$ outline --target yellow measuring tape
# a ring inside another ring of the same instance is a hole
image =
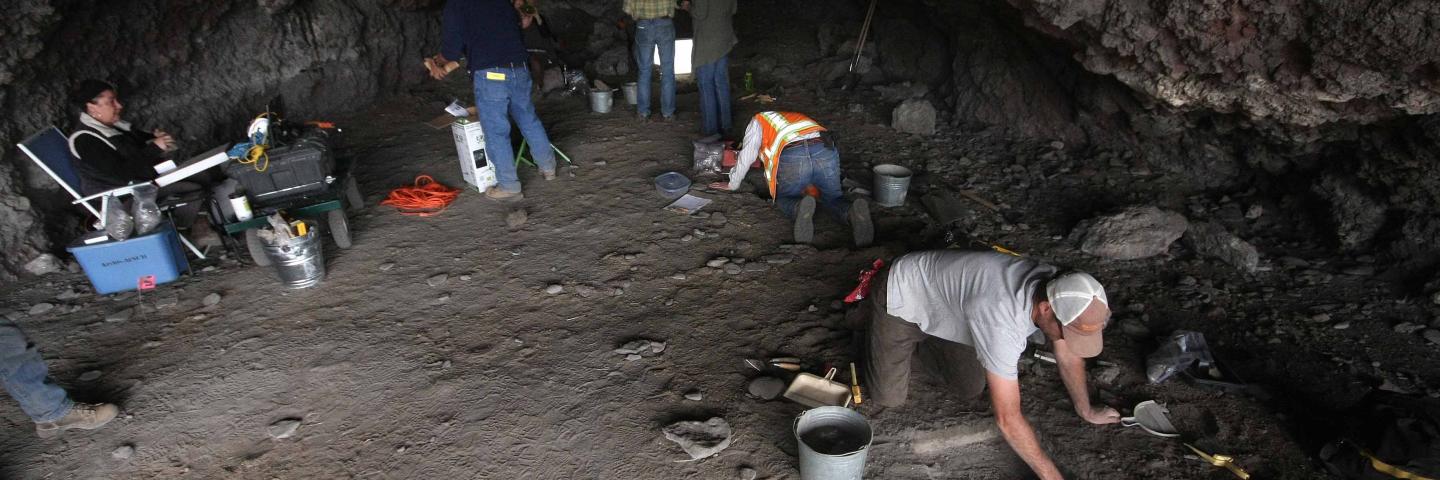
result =
[[[1360,454],[1370,460],[1372,468],[1377,471],[1391,476],[1398,479],[1413,480],[1436,480],[1430,477],[1427,477],[1409,472],[1389,464],[1376,457],[1366,449],[1355,446]]]

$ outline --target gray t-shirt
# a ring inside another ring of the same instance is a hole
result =
[[[887,313],[916,324],[927,334],[974,347],[981,365],[992,373],[1011,379],[1018,377],[1018,362],[1026,346],[1027,338],[1038,329],[1031,319],[1033,295],[1040,284],[1055,274],[1056,268],[1023,258],[992,252],[939,250],[911,253],[896,259],[891,265],[887,279]]]

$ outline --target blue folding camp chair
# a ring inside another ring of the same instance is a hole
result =
[[[79,190],[81,183],[80,178],[73,165],[78,160],[72,154],[67,137],[56,127],[50,126],[18,143],[17,147],[28,156],[69,194],[73,199],[103,223],[105,219],[104,210],[107,206],[105,202],[109,195],[93,195],[89,197],[82,196]],[[204,254],[182,235],[178,238],[192,253],[204,260]],[[129,194],[128,186],[108,192],[117,195]],[[168,212],[174,205],[161,204],[162,211]]]

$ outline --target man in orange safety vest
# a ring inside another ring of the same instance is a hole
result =
[[[824,127],[803,113],[767,111],[755,114],[746,128],[742,149],[730,174],[729,182],[714,182],[708,187],[719,190],[736,190],[751,167],[759,158],[770,196],[786,215],[794,219],[794,240],[799,243],[811,243],[814,234],[813,219],[817,204],[817,198],[807,194],[807,188],[813,186],[818,192],[819,201],[839,222],[850,226],[855,246],[867,246],[873,241],[874,230],[867,200],[847,201],[842,191],[838,152],[827,138]]]

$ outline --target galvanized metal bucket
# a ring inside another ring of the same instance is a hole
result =
[[[638,82],[627,82],[622,86],[623,92],[626,102],[630,105],[638,105]]]
[[[322,245],[315,223],[305,219],[306,235],[292,238],[288,241],[277,244],[262,239],[265,255],[270,258],[279,278],[288,288],[295,289],[309,288],[318,284],[325,277],[325,268]]]
[[[806,410],[796,419],[794,431],[798,442],[801,480],[859,480],[863,477],[868,450],[873,440],[873,432],[866,418],[853,410],[844,407],[826,406]]]
[[[610,113],[613,103],[613,96],[614,90],[591,90],[589,95],[592,111],[596,113]]]
[[[874,179],[874,199],[876,204],[885,207],[897,207],[903,205],[913,173],[910,169],[895,164],[881,164],[873,167]]]

